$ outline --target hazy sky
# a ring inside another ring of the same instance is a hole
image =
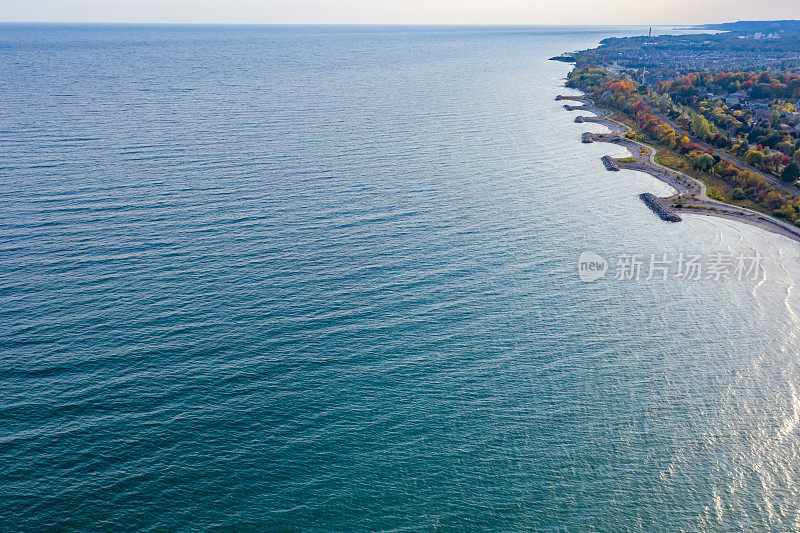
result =
[[[555,0],[0,0],[0,21],[182,22],[257,23],[380,23],[409,24],[684,24],[739,20],[800,19],[800,0],[569,0],[560,2]]]

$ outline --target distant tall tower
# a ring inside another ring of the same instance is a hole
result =
[[[641,84],[643,85],[645,84],[645,80],[646,68],[643,67],[641,75]],[[650,27],[649,30],[648,38],[648,42],[645,44],[650,44],[650,43],[652,39],[652,27]]]

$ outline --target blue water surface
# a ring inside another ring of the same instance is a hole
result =
[[[606,36],[637,34],[636,28],[246,27],[5,25],[0,30],[0,520],[3,531],[427,531],[692,530],[793,527],[799,519],[797,321],[793,279],[798,279],[797,244],[753,228],[696,217],[671,226],[655,218],[635,195],[665,187],[636,172],[605,173],[598,158],[617,147],[579,144],[581,125],[555,101],[570,65],[546,60],[561,52],[590,47]],[[619,281],[579,282],[575,259],[587,248],[604,255],[755,250],[764,255],[766,275],[756,282]]]

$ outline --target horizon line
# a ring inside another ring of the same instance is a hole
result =
[[[581,23],[434,23],[413,23],[363,22],[345,23],[287,22],[222,22],[204,21],[198,22],[178,21],[79,21],[0,20],[0,24],[53,24],[94,25],[186,25],[197,26],[202,25],[215,26],[308,26],[349,27],[357,26],[366,27],[382,26],[387,27],[411,27],[415,26],[432,27],[552,27],[556,26],[565,27],[637,27],[641,26],[664,27],[696,27],[711,24],[722,24],[742,21],[700,23],[675,23],[671,24],[635,23],[622,24],[606,23],[589,24]],[[770,19],[766,19],[762,22],[770,22]]]

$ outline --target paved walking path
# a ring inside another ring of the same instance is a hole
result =
[[[664,166],[656,162],[656,150],[652,147],[623,136],[631,129],[627,126],[610,118],[610,113],[596,108],[590,99],[583,97],[559,97],[560,100],[570,99],[582,101],[580,110],[594,112],[597,116],[592,117],[582,116],[582,121],[601,124],[609,128],[611,133],[595,133],[583,134],[592,142],[606,142],[625,147],[631,154],[631,161],[623,161],[619,158],[611,159],[621,168],[645,172],[668,184],[676,190],[676,194],[662,199],[674,212],[697,214],[735,220],[757,226],[763,229],[800,241],[800,228],[788,222],[742,207],[732,205],[708,197],[705,184],[688,175]],[[571,110],[579,108],[571,106]]]

